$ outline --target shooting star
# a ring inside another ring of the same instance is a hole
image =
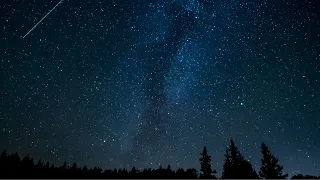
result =
[[[43,21],[56,7],[64,1],[62,0],[60,0],[59,3],[56,4],[43,18],[35,25],[33,27],[30,31],[23,36],[23,38],[24,38],[29,34]]]

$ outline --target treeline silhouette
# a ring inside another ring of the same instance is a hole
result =
[[[65,161],[62,166],[55,166],[48,162],[44,163],[41,159],[36,164],[33,159],[28,155],[22,158],[16,153],[8,154],[6,150],[1,153],[0,160],[0,178],[80,178],[99,178],[103,179],[132,178],[138,178],[142,179],[147,178],[167,179],[165,178],[178,179],[182,178],[185,179],[217,179],[216,175],[217,171],[211,166],[211,156],[209,155],[206,147],[205,146],[200,154],[200,173],[194,168],[187,169],[185,170],[181,168],[174,170],[171,169],[170,165],[164,168],[161,166],[156,169],[146,169],[140,170],[134,167],[130,170],[125,169],[103,170],[99,167],[89,168],[85,167],[87,166],[79,167],[75,162],[70,168]],[[221,179],[286,179],[289,174],[283,174],[283,167],[279,165],[278,160],[271,152],[265,143],[262,143],[261,150],[262,156],[261,163],[261,167],[258,173],[253,169],[252,165],[240,152],[232,139],[225,153],[225,160]],[[292,179],[319,179],[320,177],[299,174],[292,177]]]

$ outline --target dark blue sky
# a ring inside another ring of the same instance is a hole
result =
[[[76,1],[66,0],[55,9],[27,37],[21,38],[60,1],[6,1],[0,3],[0,68],[1,72],[0,95],[0,148],[45,159],[59,165],[65,160],[84,165],[106,168],[125,167],[156,167],[169,164],[173,167],[199,167],[198,159],[203,146],[207,146],[213,160],[213,166],[221,174],[225,150],[230,138],[234,138],[242,153],[256,168],[260,168],[260,145],[262,141],[266,142],[289,174],[302,173],[320,175],[320,144],[318,139],[320,133],[320,4],[315,0],[260,0],[256,1],[246,0],[148,0],[132,1],[114,0]]]

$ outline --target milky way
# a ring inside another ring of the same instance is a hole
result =
[[[41,2],[25,1],[20,3],[13,1],[0,4],[1,23],[0,50],[1,59],[0,114],[0,148],[45,159],[59,165],[65,160],[71,163],[105,168],[126,167],[156,167],[169,164],[174,168],[200,167],[198,161],[201,149],[206,145],[213,160],[213,167],[221,174],[224,153],[230,138],[234,138],[244,156],[258,169],[260,165],[260,145],[263,140],[279,159],[285,171],[291,174],[303,173],[317,175],[320,170],[320,145],[318,140],[320,129],[320,85],[320,35],[319,6],[317,1],[276,1],[262,0],[256,1],[234,0],[229,1],[183,0],[97,1],[66,1],[39,26],[25,38],[21,38],[43,15],[43,9],[49,9],[58,2]]]

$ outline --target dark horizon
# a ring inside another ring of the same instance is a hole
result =
[[[319,179],[320,176],[307,174],[294,174],[290,175],[283,171],[283,167],[266,144],[262,142],[261,149],[261,166],[259,170],[254,170],[252,165],[242,154],[233,140],[231,140],[229,145],[226,149],[225,160],[223,166],[223,171],[220,176],[215,167],[212,166],[212,157],[205,145],[199,156],[200,169],[192,168],[172,168],[170,164],[165,166],[159,164],[158,168],[140,168],[134,166],[128,169],[124,168],[111,168],[101,169],[99,166],[89,167],[85,165],[81,166],[75,162],[69,164],[65,161],[60,167],[42,159],[35,159],[28,154],[22,158],[17,152],[9,154],[7,150],[3,151],[0,156],[0,178],[101,178],[105,179],[114,178],[148,178],[165,179],[169,178],[214,179],[294,179]]]

